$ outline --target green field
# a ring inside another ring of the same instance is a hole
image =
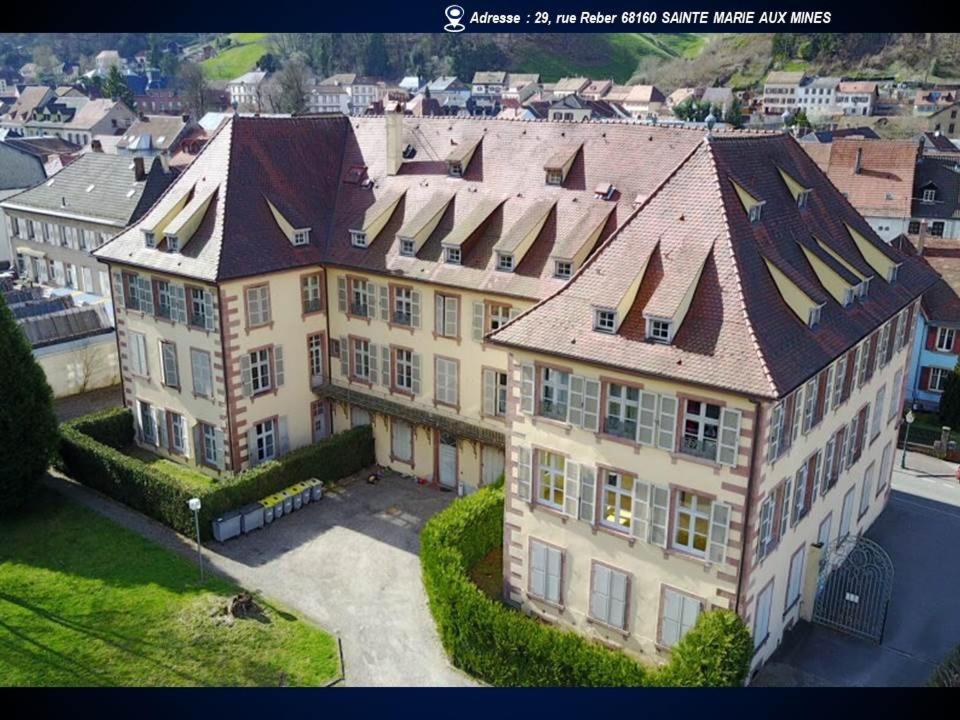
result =
[[[0,686],[313,686],[325,684],[340,675],[338,647],[335,638],[262,598],[256,598],[262,612],[248,618],[232,619],[223,613],[227,599],[238,592],[238,587],[207,574],[207,582],[200,584],[196,565],[49,491],[38,493],[33,511],[0,522]]]
[[[269,51],[269,35],[265,33],[231,33],[229,36],[233,43],[229,48],[219,51],[217,55],[200,63],[207,79],[213,81],[229,81],[254,69],[260,58]]]
[[[596,79],[611,78],[620,83],[625,83],[633,76],[641,59],[652,56],[664,59],[681,58],[694,58],[701,52],[708,40],[706,35],[688,33],[666,34],[642,33],[609,33],[587,35],[582,41],[596,43],[589,55],[598,58],[595,62],[584,59],[585,53],[580,52],[572,53],[564,45],[565,40],[555,40],[556,35],[533,42],[519,51],[515,70],[519,72],[539,72],[545,82],[552,82],[564,76],[586,75]]]

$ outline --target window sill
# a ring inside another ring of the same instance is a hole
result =
[[[591,526],[597,532],[602,532],[613,537],[619,538],[628,542],[629,546],[633,547],[637,541],[637,537],[625,531],[601,523],[597,523]]]
[[[461,336],[448,336],[439,334],[434,331],[433,336],[434,340],[441,339],[446,339],[450,340],[455,341],[457,345],[461,344]]]
[[[537,414],[531,416],[532,424],[536,425],[541,422],[564,430],[568,433],[571,431],[572,427],[570,424],[564,421]]]
[[[665,560],[674,557],[684,559],[688,561],[693,562],[703,567],[705,572],[714,565],[705,556],[700,556],[684,550],[672,547],[662,548]]]
[[[565,607],[562,602],[558,603],[536,595],[529,591],[525,591],[525,595],[527,599],[555,609],[562,614],[565,610]]]
[[[245,332],[248,336],[252,331],[263,329],[267,329],[272,330],[274,327],[274,321],[269,321],[269,322],[256,325],[245,325]]]
[[[594,434],[598,440],[611,442],[629,447],[632,447],[635,453],[639,453],[642,445],[634,440],[629,439],[628,437],[620,436],[603,432],[598,432]]]
[[[410,325],[400,324],[388,321],[388,328],[403,331],[409,331],[412,336],[416,328],[412,324]]]
[[[712,468],[715,474],[719,474],[724,466],[716,461],[712,461],[706,458],[673,450],[670,454],[673,461],[683,460],[707,467]]]
[[[624,628],[612,625],[606,622],[587,615],[585,619],[588,624],[596,625],[598,627],[618,634],[622,636],[624,640],[628,640],[631,634],[630,631]]]

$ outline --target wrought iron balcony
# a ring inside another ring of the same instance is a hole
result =
[[[717,459],[717,440],[708,438],[700,439],[688,436],[685,436],[681,439],[680,448],[681,453],[714,461]]]

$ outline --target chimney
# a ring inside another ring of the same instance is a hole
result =
[[[190,114],[186,113],[181,116],[184,123],[189,123],[190,119]]]
[[[144,180],[146,176],[145,169],[144,158],[139,156],[133,159],[135,181],[139,182]]]
[[[402,125],[403,115],[398,112],[390,111],[385,113],[386,131],[386,169],[387,175],[396,175],[403,163],[402,152]]]
[[[927,227],[927,221],[921,221],[917,244],[917,253],[920,257],[924,254],[926,235]]]
[[[861,174],[862,166],[862,148],[857,148],[856,159],[854,171],[855,174]]]
[[[102,144],[100,140],[94,138],[91,142],[91,152],[102,153],[103,151]]]

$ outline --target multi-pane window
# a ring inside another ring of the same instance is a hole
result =
[[[462,258],[461,248],[457,247],[447,247],[445,250],[445,263],[461,265],[461,256]]]
[[[649,320],[648,337],[656,342],[664,343],[668,343],[670,339],[671,324],[669,321],[657,320]]]
[[[869,508],[870,501],[873,495],[874,477],[876,468],[875,464],[871,464],[866,470],[864,476],[861,491],[859,506],[858,517],[862,517],[866,513]]]
[[[314,334],[308,337],[308,352],[310,367],[311,379],[322,379],[324,375],[323,342],[323,337],[319,334]]]
[[[514,266],[513,255],[498,253],[497,262],[497,269],[503,271],[512,271]]]
[[[610,333],[614,333],[616,329],[616,325],[617,315],[616,311],[608,309],[595,309],[594,322],[594,329],[599,332]]]
[[[393,458],[405,462],[411,462],[413,459],[413,429],[411,424],[404,421],[393,418],[391,421],[391,453]]]
[[[530,565],[529,594],[555,604],[561,604],[562,564],[562,550],[536,540],[530,539]]]
[[[607,471],[603,488],[603,510],[600,521],[602,525],[623,531],[630,531],[634,514],[633,501],[634,485],[637,478],[617,471]]]
[[[817,399],[817,392],[818,388],[817,379],[815,378],[807,382],[804,392],[803,429],[804,434],[808,432],[814,423],[814,416]]]
[[[247,316],[249,326],[254,327],[265,325],[271,322],[271,315],[269,285],[261,285],[252,287],[246,289]]]
[[[435,399],[439,403],[454,406],[458,405],[458,363],[456,360],[440,357],[436,357],[436,376]]]
[[[215,467],[219,465],[220,458],[219,456],[216,429],[211,425],[204,423],[201,426],[202,451],[203,462],[208,466]]]
[[[452,296],[443,295],[438,293],[435,296],[435,333],[439,336],[459,338],[459,298]]]
[[[755,619],[754,626],[754,647],[757,648],[765,642],[769,633],[769,624],[772,604],[773,590],[773,584],[771,583],[765,587],[757,598]]]
[[[131,372],[142,377],[149,377],[149,371],[146,338],[144,334],[130,330],[129,335],[129,344],[130,364]]]
[[[353,377],[358,379],[369,380],[371,376],[371,370],[370,361],[371,357],[369,340],[355,338],[352,340],[353,350],[353,357],[352,370]]]
[[[301,288],[302,310],[304,314],[318,312],[323,309],[322,282],[320,273],[316,273],[301,277]]]
[[[537,451],[538,469],[538,499],[540,503],[559,510],[563,510],[564,488],[564,477],[566,461],[564,456],[546,451]]]
[[[180,384],[176,351],[176,347],[173,343],[167,342],[160,342],[162,378],[162,383],[167,386],[178,388]]]
[[[684,431],[681,449],[684,453],[713,460],[717,457],[719,430],[721,410],[720,406],[695,400],[687,400],[685,405],[684,424]]]
[[[871,440],[879,434],[882,428],[882,414],[886,405],[885,400],[886,386],[885,384],[878,389],[876,395],[873,410],[873,415],[871,423]]]
[[[251,389],[254,394],[266,391],[271,388],[270,358],[268,349],[260,349],[249,353],[249,360],[251,384]]]
[[[839,406],[843,399],[843,390],[845,382],[847,363],[847,355],[845,354],[837,361],[836,370],[834,377],[833,395],[831,404],[835,408]]]
[[[607,387],[606,410],[604,425],[604,430],[608,434],[632,439],[636,437],[640,390],[636,388],[616,383],[609,383]]]
[[[497,417],[505,417],[507,410],[507,393],[508,381],[507,374],[493,369],[485,368],[483,372],[482,382],[483,400],[483,411],[485,415]]]
[[[261,462],[275,458],[277,454],[277,444],[275,420],[271,419],[255,424],[254,428],[255,446],[254,451],[257,461]]]
[[[927,389],[933,392],[943,392],[945,388],[946,382],[950,372],[947,368],[931,367],[929,374],[928,387]]]
[[[396,389],[408,392],[413,392],[413,354],[411,350],[400,348],[394,350],[394,382]]]
[[[510,306],[496,303],[491,303],[487,305],[489,330],[494,331],[506,325],[510,318]]]
[[[151,404],[146,402],[140,402],[140,421],[142,437],[143,441],[152,444],[156,444],[157,437],[156,433],[157,429],[154,421],[153,410]]]
[[[368,305],[367,301],[368,293],[368,282],[363,279],[352,278],[350,282],[351,291],[350,304],[350,314],[361,317],[368,317]]]
[[[711,499],[685,491],[679,491],[676,500],[675,528],[673,536],[673,547],[702,556],[706,554],[710,523]]]
[[[192,287],[189,292],[190,298],[190,324],[195,327],[202,328],[208,328],[213,319],[208,317],[209,294],[204,289]]]
[[[170,425],[170,449],[181,454],[185,453],[186,449],[185,438],[185,421],[182,415],[172,412],[168,412],[167,415]]]
[[[540,395],[540,414],[546,417],[566,421],[569,397],[569,373],[560,371],[549,367],[542,367],[541,372]]]
[[[675,646],[695,624],[702,608],[700,600],[669,588],[664,588],[660,636],[660,641],[662,645],[669,647]]]
[[[592,569],[590,604],[590,617],[609,626],[622,629],[626,628],[626,614],[628,591],[628,576],[623,572],[599,563],[594,562]]]
[[[351,406],[350,410],[351,428],[367,425],[371,425],[371,419],[369,411],[364,408],[356,406]]]
[[[155,312],[158,317],[169,319],[171,318],[171,292],[169,282],[162,280],[157,280],[154,285],[156,300],[156,305]]]
[[[800,548],[793,556],[790,563],[788,581],[786,600],[786,609],[791,608],[800,598],[804,565],[805,548]]]
[[[941,352],[952,352],[955,342],[955,330],[950,328],[941,327],[937,329],[935,349]]]
[[[193,392],[197,395],[205,397],[210,397],[213,393],[211,358],[209,353],[198,349],[191,349],[191,367],[193,383]]]
[[[408,287],[394,287],[394,303],[393,322],[398,325],[408,326],[412,325],[413,299],[413,290]]]
[[[557,260],[555,263],[555,277],[562,279],[570,278],[572,274],[572,262]]]
[[[901,389],[903,376],[903,368],[897,370],[893,382],[888,415],[888,421],[893,419],[898,414],[899,408],[899,394]]]

